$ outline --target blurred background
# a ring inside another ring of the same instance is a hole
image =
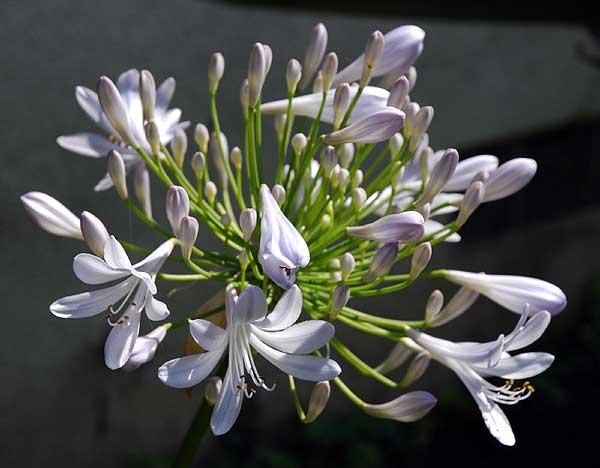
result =
[[[50,193],[77,213],[88,208],[101,218],[118,237],[152,247],[159,239],[130,217],[113,192],[94,193],[92,187],[104,173],[103,163],[67,153],[54,143],[57,136],[93,128],[74,100],[74,86],[81,84],[94,88],[100,74],[113,77],[132,67],[150,69],[159,81],[174,75],[178,85],[173,102],[192,123],[208,121],[206,65],[211,52],[222,51],[227,63],[218,99],[222,124],[231,147],[243,143],[238,87],[245,76],[250,45],[258,41],[271,45],[275,56],[264,99],[278,99],[285,91],[284,70],[290,57],[302,59],[312,25],[323,21],[329,30],[329,49],[338,52],[341,68],[361,53],[371,30],[386,32],[401,24],[419,24],[427,33],[413,98],[436,109],[430,133],[433,148],[457,147],[463,157],[489,152],[503,160],[524,155],[538,160],[538,174],[526,189],[511,198],[483,206],[462,231],[463,243],[437,247],[432,266],[540,277],[561,286],[570,303],[534,348],[558,355],[551,369],[533,381],[537,391],[530,400],[506,409],[518,442],[514,448],[502,446],[488,434],[475,403],[452,372],[436,365],[411,388],[432,391],[440,402],[426,418],[412,425],[373,419],[355,409],[334,387],[327,411],[311,426],[298,422],[283,375],[274,372],[266,381],[280,382],[276,391],[247,401],[235,428],[223,438],[206,437],[196,466],[239,467],[387,467],[401,464],[524,467],[561,466],[593,450],[600,388],[600,187],[600,44],[592,13],[581,9],[511,7],[467,2],[355,2],[149,1],[3,1],[0,5],[0,132],[2,170],[0,174],[0,296],[3,300],[2,336],[0,340],[0,462],[5,467],[168,467],[203,395],[200,386],[191,395],[165,387],[155,378],[158,364],[181,354],[186,331],[173,332],[152,363],[132,374],[105,369],[101,353],[108,328],[102,318],[66,322],[49,314],[48,305],[57,298],[84,290],[71,271],[72,257],[80,251],[80,243],[51,236],[33,225],[17,197],[31,189]],[[511,330],[517,317],[483,298],[465,316],[434,332],[455,340],[485,340]],[[423,282],[401,294],[355,303],[356,307],[398,318],[420,319],[430,290],[454,291],[445,283]],[[174,318],[187,316],[216,292],[218,284],[201,284],[168,292]],[[375,365],[391,348],[388,343],[353,335],[340,326],[337,331],[367,361]],[[383,402],[397,395],[344,367],[346,379],[367,402]],[[165,192],[154,190],[154,208],[160,220]],[[271,119],[265,119],[265,134],[274,139]],[[312,386],[301,385],[300,390],[305,402]],[[212,242],[204,232],[199,242]]]

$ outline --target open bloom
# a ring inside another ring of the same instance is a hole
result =
[[[133,148],[128,147],[123,137],[110,123],[100,104],[97,93],[87,87],[79,86],[76,89],[76,98],[80,106],[88,116],[100,129],[103,133],[84,132],[61,136],[57,139],[57,143],[66,150],[91,158],[103,158],[112,150],[119,151],[123,157],[128,174],[142,161]],[[119,76],[116,86],[124,104],[130,132],[137,142],[148,154],[152,153],[150,146],[145,136],[143,107],[139,89],[140,73],[137,69],[130,69]],[[178,128],[187,128],[188,122],[180,123],[181,109],[167,109],[175,89],[175,82],[174,78],[168,78],[156,89],[156,101],[153,115],[153,119],[158,128],[161,142],[166,145],[170,142]],[[99,191],[106,190],[112,186],[112,182],[108,174],[96,185],[95,190]]]
[[[259,252],[259,260],[265,272],[276,284],[285,289],[289,289],[295,282],[296,272],[298,268],[306,267],[310,259],[310,254],[306,242],[290,221],[284,215],[268,187],[263,185],[260,190],[261,206],[261,232]]]
[[[132,265],[125,251],[119,242],[111,235],[104,248],[104,260],[94,255],[83,253],[76,256],[73,263],[73,269],[77,277],[86,284],[95,285],[121,280],[115,285],[102,289],[65,297],[54,302],[50,307],[50,311],[55,315],[62,318],[83,318],[92,316],[108,310],[114,315],[121,313],[120,318],[114,323],[108,320],[112,328],[105,344],[105,364],[111,369],[117,369],[124,366],[132,354],[139,332],[141,315],[141,311],[145,310],[147,317],[155,321],[164,319],[170,314],[166,304],[154,298],[157,290],[154,280],[165,261],[172,251],[175,244],[170,240],[166,241],[139,263]]]
[[[253,357],[251,347],[272,364],[284,372],[300,379],[318,382],[335,378],[342,371],[337,363],[332,360],[307,354],[321,347],[329,341],[334,333],[334,327],[330,323],[318,320],[310,320],[294,325],[300,315],[302,307],[302,292],[295,285],[284,294],[272,312],[267,315],[267,304],[262,290],[256,286],[248,285],[238,298],[233,288],[227,289],[226,300],[227,327],[223,329],[206,320],[200,319],[190,321],[190,332],[193,338],[207,352],[174,359],[161,366],[158,371],[159,380],[172,387],[185,388],[198,384],[208,377],[228,349],[228,367],[224,377],[222,389],[216,402],[211,419],[211,429],[216,436],[229,431],[238,417],[244,397],[251,398],[256,390],[250,385],[272,391],[260,376]]]
[[[515,439],[508,419],[498,404],[513,405],[530,396],[534,389],[527,381],[520,387],[513,387],[513,379],[526,379],[537,375],[549,368],[555,358],[551,354],[538,352],[521,353],[512,357],[508,352],[526,347],[538,339],[550,323],[551,315],[546,311],[539,311],[528,320],[528,313],[526,309],[522,314],[514,330],[506,336],[500,335],[497,340],[485,343],[475,343],[471,342],[457,343],[431,336],[416,330],[410,330],[409,336],[416,344],[430,353],[431,357],[454,371],[468,389],[478,405],[486,425],[492,435],[504,445],[514,445]],[[495,385],[484,378],[488,376],[496,376],[511,380],[503,385]]]

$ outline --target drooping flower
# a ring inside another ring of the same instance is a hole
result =
[[[414,391],[402,395],[388,402],[380,404],[368,404],[364,407],[364,411],[371,416],[386,419],[392,419],[401,422],[413,422],[418,420],[425,416],[434,407],[438,400],[428,392],[422,391]]]
[[[21,200],[25,206],[26,209],[33,219],[41,228],[50,233],[58,236],[67,237],[83,240],[83,235],[80,228],[80,220],[76,215],[60,202],[51,196],[41,192],[32,191],[21,196]]]
[[[259,260],[264,270],[271,280],[284,289],[288,289],[295,283],[296,271],[307,265],[310,259],[310,254],[306,242],[290,221],[284,215],[268,187],[264,185],[260,188],[261,208],[261,232],[259,252]]]
[[[211,419],[211,429],[216,436],[229,431],[238,417],[244,397],[251,398],[256,390],[250,385],[267,390],[272,390],[261,377],[255,364],[252,349],[282,371],[300,379],[317,382],[334,378],[342,371],[337,363],[330,359],[308,355],[328,342],[334,334],[334,327],[330,323],[318,320],[311,320],[295,324],[302,310],[302,293],[295,284],[283,295],[271,313],[267,315],[267,304],[262,290],[256,286],[248,285],[238,298],[233,288],[228,289],[226,295],[227,327],[223,329],[206,320],[198,319],[190,321],[190,332],[193,338],[207,352],[174,359],[162,365],[158,371],[159,379],[167,385],[177,388],[188,388],[201,382],[207,378],[227,351],[228,367],[223,380],[223,386],[215,405]]]
[[[150,320],[156,321],[164,319],[170,314],[166,304],[154,298],[157,290],[154,280],[165,261],[172,251],[175,244],[170,240],[166,241],[139,263],[132,265],[124,249],[112,235],[104,246],[104,260],[94,255],[83,253],[76,256],[73,263],[73,270],[77,277],[86,284],[95,285],[121,280],[115,285],[106,288],[64,297],[51,304],[50,311],[55,315],[62,318],[83,318],[93,316],[108,310],[113,315],[122,314],[115,323],[108,321],[112,328],[105,344],[105,363],[111,370],[123,367],[131,356],[138,336],[142,309]],[[114,306],[120,302],[119,307]]]
[[[523,348],[534,342],[543,334],[551,319],[550,312],[540,311],[527,320],[529,316],[526,308],[513,331],[506,336],[500,335],[497,340],[485,343],[475,343],[471,342],[457,343],[431,336],[416,330],[410,330],[409,335],[414,342],[431,354],[431,357],[454,371],[467,388],[477,403],[487,427],[492,435],[504,445],[514,445],[515,439],[508,419],[498,404],[513,405],[530,396],[534,389],[527,381],[521,387],[513,388],[513,379],[526,379],[537,375],[549,368],[555,358],[550,353],[530,352],[511,356],[508,352]],[[503,385],[495,385],[484,378],[489,376],[495,376],[510,380]]]
[[[61,136],[57,139],[57,143],[66,150],[91,158],[103,158],[112,150],[119,151],[123,157],[128,174],[138,164],[143,162],[132,147],[127,146],[124,137],[114,127],[110,122],[101,106],[97,93],[88,88],[79,85],[76,89],[76,98],[80,106],[88,116],[100,129],[103,133],[84,132]],[[124,104],[132,136],[145,152],[151,155],[152,151],[145,135],[143,107],[139,89],[140,73],[137,69],[130,69],[119,76],[116,86]],[[161,143],[166,145],[170,142],[178,128],[186,129],[190,122],[180,122],[181,110],[176,108],[167,109],[175,89],[175,82],[174,78],[168,78],[156,89],[156,99],[153,117],[159,131]],[[95,190],[99,191],[106,190],[112,186],[111,178],[106,176],[96,185]]]
[[[566,307],[567,301],[564,292],[556,286],[546,281],[535,278],[513,275],[491,275],[483,273],[473,273],[454,270],[447,270],[446,279],[458,285],[466,287],[483,295],[507,309],[516,313],[521,313],[526,306],[530,307],[532,313],[542,310],[546,310],[553,314],[558,314]]]

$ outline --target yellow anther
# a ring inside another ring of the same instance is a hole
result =
[[[527,389],[530,393],[534,393],[535,392],[535,388],[531,385],[527,385]]]

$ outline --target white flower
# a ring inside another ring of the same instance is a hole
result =
[[[553,314],[558,314],[566,307],[567,301],[565,294],[560,288],[548,282],[535,278],[512,275],[490,275],[483,273],[473,273],[454,270],[447,270],[445,278],[454,283],[478,292],[511,311],[520,314],[528,305],[533,313],[544,309]]]
[[[149,362],[153,359],[159,344],[163,341],[168,330],[168,325],[163,325],[156,328],[146,335],[137,338],[131,355],[126,363],[122,368],[127,371],[132,371]]]
[[[310,259],[310,255],[307,244],[298,231],[282,212],[268,187],[264,185],[260,188],[261,208],[261,232],[259,252],[259,260],[264,270],[271,280],[284,289],[289,289],[295,282],[296,270],[306,266]]]
[[[62,318],[81,318],[93,316],[109,309],[113,316],[123,311],[120,318],[115,322],[109,322],[112,328],[105,344],[105,363],[111,370],[123,367],[132,354],[139,332],[141,312],[145,308],[146,316],[152,321],[162,320],[170,314],[167,305],[153,297],[157,291],[154,279],[174,247],[174,243],[169,239],[139,263],[132,265],[125,251],[119,242],[111,235],[104,248],[104,260],[91,254],[83,253],[76,256],[73,263],[73,269],[77,277],[86,284],[96,285],[121,280],[115,285],[102,289],[65,297],[54,302],[50,307],[50,311],[55,315]],[[120,306],[115,308],[120,301]]]
[[[79,85],[76,89],[76,98],[80,106],[87,115],[101,130],[102,134],[89,132],[85,132],[62,136],[57,139],[57,143],[66,150],[88,157],[97,158],[104,158],[110,150],[119,151],[123,157],[128,174],[138,164],[142,163],[141,159],[133,149],[127,146],[120,135],[110,123],[100,105],[97,92]],[[151,149],[144,132],[144,123],[143,108],[139,90],[140,72],[134,68],[119,75],[116,85],[124,103],[132,133],[134,138],[147,153],[151,153]],[[161,142],[166,145],[170,142],[178,128],[187,128],[189,122],[180,123],[181,110],[176,108],[172,109],[167,109],[175,89],[175,82],[174,78],[168,78],[158,88],[156,92],[156,101],[153,118],[159,130]],[[96,185],[95,190],[100,191],[110,188],[112,184],[110,177],[106,176]]]
[[[20,197],[27,211],[41,228],[54,235],[73,238],[83,240],[83,236],[81,231],[79,218],[59,201],[44,193],[32,191],[25,194]]]
[[[513,388],[512,379],[526,379],[540,374],[552,364],[555,357],[548,353],[532,352],[511,356],[508,352],[526,347],[537,340],[543,334],[552,317],[548,311],[539,311],[527,321],[528,313],[526,309],[522,314],[513,332],[506,336],[500,335],[497,340],[485,343],[476,343],[470,342],[456,343],[431,336],[415,330],[410,330],[409,335],[412,340],[431,354],[431,357],[454,371],[468,389],[478,405],[490,433],[504,445],[514,445],[515,439],[509,422],[498,403],[512,405],[530,396],[534,388],[526,381],[521,387]],[[486,376],[494,376],[512,380],[503,385],[495,385],[485,380]]]
[[[177,388],[188,388],[201,382],[208,377],[228,350],[228,367],[223,380],[223,387],[215,404],[211,419],[211,429],[216,436],[230,431],[239,414],[244,396],[251,399],[256,390],[250,386],[271,390],[260,376],[253,357],[252,348],[274,365],[284,372],[300,379],[317,382],[334,378],[342,371],[337,363],[329,359],[307,355],[327,343],[334,334],[334,326],[327,322],[312,320],[294,325],[300,315],[302,307],[302,293],[295,285],[283,295],[273,311],[267,315],[267,304],[262,290],[256,286],[248,285],[238,298],[233,288],[227,289],[226,302],[227,328],[223,329],[206,320],[200,319],[190,321],[190,332],[194,340],[207,352],[174,359],[161,366],[158,371],[159,379],[167,385]]]
[[[324,139],[325,143],[332,145],[337,145],[345,143],[359,143],[363,144],[377,143],[388,139],[401,129],[404,123],[405,113],[393,107],[388,106],[374,113],[366,115],[362,117],[343,129],[327,134]]]
[[[395,399],[385,403],[379,404],[368,404],[364,407],[364,411],[371,416],[380,418],[391,419],[401,422],[413,422],[425,416],[433,407],[437,403],[437,399],[429,393],[424,391],[414,391],[402,395]]]

